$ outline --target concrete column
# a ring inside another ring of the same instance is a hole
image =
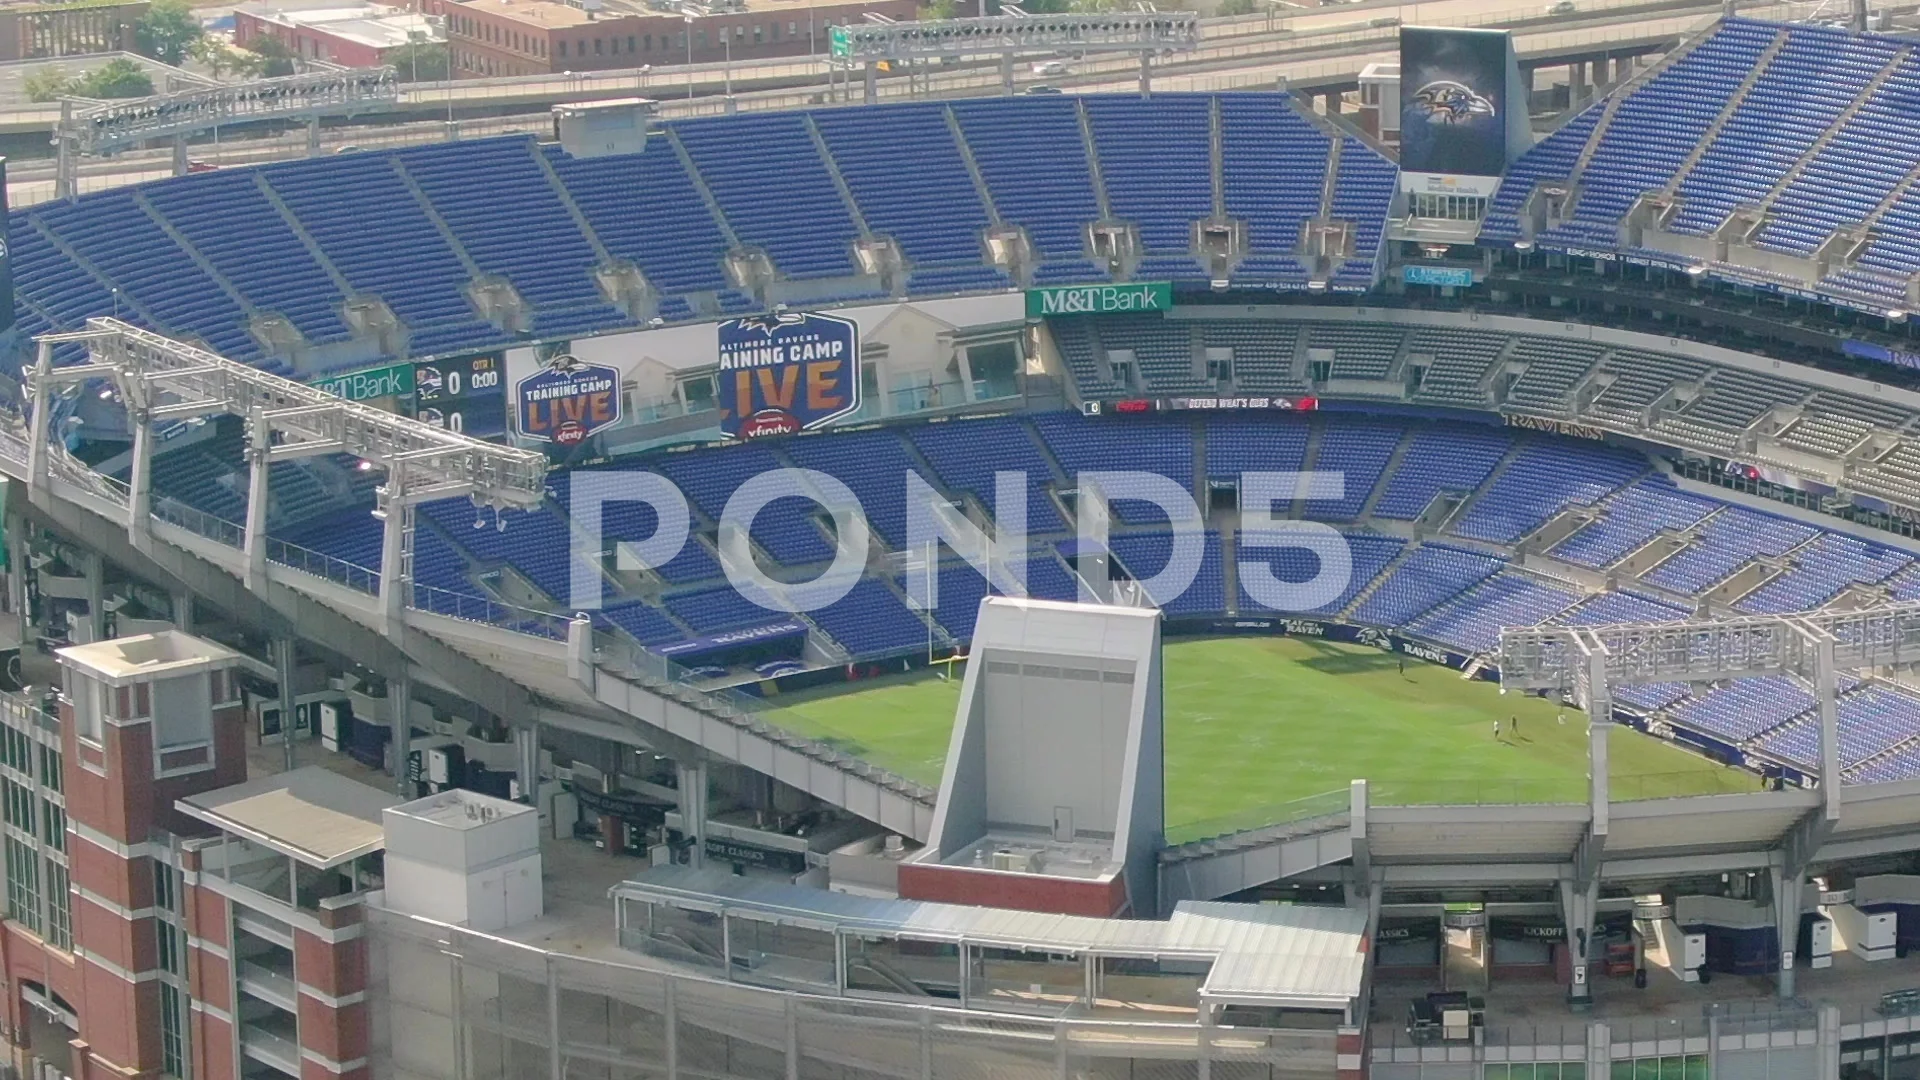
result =
[[[678,809],[682,817],[683,831],[691,842],[688,866],[695,869],[704,868],[704,845],[707,833],[708,791],[708,772],[705,762],[677,764],[678,794]]]
[[[31,649],[31,620],[27,587],[28,575],[36,572],[31,565],[28,526],[23,516],[11,515],[6,519],[5,528],[9,574],[9,601],[16,616],[23,650]]]
[[[1584,62],[1574,62],[1568,66],[1569,78],[1569,95],[1570,103],[1577,103],[1587,98],[1586,75],[1586,66]]]
[[[273,641],[273,654],[277,680],[284,769],[289,772],[296,768],[296,744],[294,673],[294,643],[291,638],[283,637]]]
[[[1818,1008],[1816,1024],[1816,1044],[1818,1048],[1815,1080],[1839,1080],[1840,1068],[1841,1021],[1839,1007],[1831,1005],[1823,1005]]]
[[[1004,53],[1001,58],[1001,72],[1003,91],[1005,95],[1011,96],[1015,93],[1012,53]]]
[[[522,800],[533,805],[538,805],[540,731],[538,720],[533,720],[528,726],[515,728],[514,733],[516,744],[516,769]]]
[[[1580,1010],[1590,1007],[1592,1002],[1592,988],[1590,974],[1591,933],[1599,891],[1598,876],[1584,886],[1568,879],[1560,882],[1562,912],[1572,969],[1572,981],[1567,995],[1570,1007]]]
[[[1140,56],[1139,83],[1140,93],[1143,98],[1151,96],[1151,58],[1149,53],[1143,51]]]
[[[1778,936],[1779,962],[1777,986],[1778,996],[1784,1000],[1794,997],[1796,959],[1795,955],[1804,885],[1803,877],[1797,874],[1789,875],[1777,866],[1769,869],[1769,883],[1772,889],[1772,900]]]
[[[31,432],[29,440],[29,480],[30,494],[35,498],[44,498],[48,487],[51,449],[49,445],[52,405],[49,392],[37,392],[33,399],[30,418]],[[51,345],[42,342],[36,365],[40,372],[49,371],[51,364]],[[63,104],[63,111],[71,106],[69,102]]]
[[[404,610],[410,601],[411,577],[407,561],[409,516],[404,500],[396,497],[388,500],[383,523],[381,571],[378,596],[384,632],[390,638],[397,638],[404,626]],[[389,473],[389,490],[396,490],[402,467],[396,465]]]
[[[270,501],[270,471],[269,448],[270,432],[263,419],[256,417],[250,426],[249,473],[248,501],[243,536],[243,549],[246,556],[249,589],[263,591],[266,581],[267,554],[266,550],[268,513]]]
[[[173,594],[171,601],[171,612],[172,620],[177,628],[186,633],[193,633],[195,622],[194,597],[190,591],[184,590]]]
[[[411,799],[415,793],[407,775],[410,739],[411,684],[409,676],[404,675],[388,680],[387,685],[390,714],[391,764],[397,792]]]
[[[1588,1030],[1586,1074],[1590,1077],[1599,1078],[1611,1075],[1611,1046],[1610,1027],[1605,1023],[1597,1022],[1589,1025]]]
[[[873,104],[877,102],[877,66],[875,62],[869,61],[865,66],[864,78],[863,103],[868,104]]]
[[[175,176],[186,175],[189,169],[189,159],[187,143],[184,135],[174,137],[172,163],[172,169]]]
[[[104,640],[105,634],[104,560],[99,554],[88,551],[83,556],[83,565],[91,642]]]
[[[1609,734],[1612,726],[1610,689],[1606,677],[1605,655],[1597,653],[1589,657],[1588,708],[1590,755],[1590,807],[1593,821],[1592,831],[1596,837],[1602,837],[1608,832],[1610,800],[1609,752]]]
[[[152,427],[145,415],[130,418],[133,427],[132,456],[129,491],[128,526],[130,542],[137,548],[142,548],[151,530],[151,495]]]

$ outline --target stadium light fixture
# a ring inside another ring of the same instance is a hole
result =
[[[68,386],[99,378],[110,379],[138,428],[162,418],[226,413],[265,425],[261,447],[273,461],[329,452],[347,453],[387,469],[389,494],[410,502],[466,494],[497,507],[532,507],[544,497],[547,460],[544,454],[492,444],[339,397],[110,318],[92,318],[84,330],[39,336],[37,362],[27,371],[26,382],[38,402]],[[53,365],[54,348],[67,342],[86,345],[89,362],[60,368]],[[37,441],[45,442],[52,417],[49,411],[37,403],[33,411]]]

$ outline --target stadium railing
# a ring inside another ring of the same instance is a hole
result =
[[[270,538],[267,543],[267,557],[269,561],[311,574],[365,593],[373,594],[379,591],[380,572],[329,555],[280,540]]]
[[[184,529],[194,534],[239,549],[244,546],[244,527],[172,499],[158,499],[153,502],[152,514],[157,519]]]
[[[1566,780],[1557,778],[1509,779],[1487,779],[1424,778],[1413,780],[1369,780],[1369,805],[1376,806],[1510,805],[1561,803],[1586,803],[1588,799],[1584,786],[1575,787]]]
[[[1752,773],[1737,769],[1702,769],[1684,772],[1652,773],[1610,778],[1609,797],[1616,802],[1644,801],[1705,795],[1750,793],[1761,789],[1765,781]]]
[[[824,742],[793,731],[777,721],[778,710],[770,707],[764,699],[729,688],[706,690],[689,684],[690,669],[643,647],[624,634],[602,633],[595,635],[595,658],[599,665],[742,728],[905,795],[932,803],[934,790],[865,760],[839,751]]]
[[[1170,846],[1192,844],[1255,831],[1279,830],[1302,833],[1322,831],[1315,825],[1344,828],[1351,808],[1352,793],[1349,787],[1342,788],[1281,803],[1262,806],[1168,828],[1164,841]]]
[[[459,592],[411,581],[411,607],[423,612],[484,624],[512,631],[565,641],[571,619],[567,616],[507,603],[471,593]]]

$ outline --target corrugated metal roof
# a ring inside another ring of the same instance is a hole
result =
[[[1104,919],[918,901],[868,898],[738,876],[719,870],[698,870],[660,868],[614,887],[614,897],[726,911],[743,917],[859,933],[975,943],[1078,955],[1159,956],[1210,956],[1215,961],[1201,989],[1209,999],[1304,1008],[1341,1009],[1360,993],[1365,964],[1365,913],[1341,907],[1182,902],[1168,920]]]

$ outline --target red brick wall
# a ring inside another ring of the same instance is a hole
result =
[[[295,973],[300,984],[312,987],[334,997],[342,997],[364,991],[366,987],[366,942],[364,937],[354,938],[333,945],[303,931],[295,930]]]
[[[365,1057],[368,1051],[368,1023],[367,1004],[363,1001],[335,1008],[303,993],[299,999],[299,1017],[302,1046],[336,1062],[352,1061]]]
[[[978,870],[972,868],[910,863],[901,865],[897,882],[900,898],[1104,918],[1120,914],[1127,906],[1124,879],[1118,877],[1106,882]]]

